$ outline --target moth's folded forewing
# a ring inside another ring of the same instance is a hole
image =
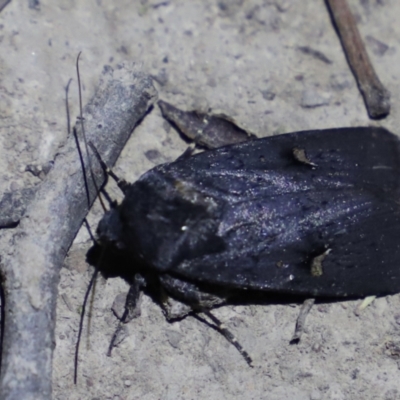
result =
[[[127,247],[139,252],[149,265],[160,272],[167,271],[188,280],[245,289],[257,289],[316,296],[358,296],[399,292],[400,285],[400,143],[396,136],[381,128],[347,128],[299,132],[260,139],[199,154],[184,160],[156,167],[133,184],[119,210],[124,226],[124,241]]]

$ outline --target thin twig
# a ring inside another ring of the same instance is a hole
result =
[[[290,342],[292,344],[298,344],[304,331],[306,319],[311,309],[315,302],[315,298],[310,298],[312,299],[306,299],[302,305],[300,311],[298,318],[297,318],[295,330],[294,334]]]
[[[357,27],[355,19],[351,12],[346,0],[326,0],[327,5],[341,41],[347,60],[354,75],[365,103],[370,118],[377,119],[386,117],[390,112],[390,94],[380,81],[372,65]]]

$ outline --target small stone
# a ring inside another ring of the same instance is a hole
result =
[[[314,389],[310,395],[310,400],[321,400],[322,398],[322,396],[320,392],[316,390],[315,391]]]
[[[330,96],[328,93],[320,92],[317,91],[312,89],[307,89],[303,91],[301,102],[301,106],[305,108],[313,108],[322,106],[327,105],[330,103]]]
[[[168,341],[173,348],[178,348],[183,335],[180,333],[176,331],[172,330],[168,330],[167,329],[166,334]]]
[[[116,317],[121,320],[123,315],[125,311],[126,295],[126,293],[120,293],[115,297],[111,308]]]
[[[260,90],[260,92],[265,100],[270,101],[271,101],[275,98],[276,94],[272,91],[270,90]]]

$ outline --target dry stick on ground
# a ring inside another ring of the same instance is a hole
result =
[[[346,0],[326,0],[329,9],[334,23],[335,24],[350,67],[354,75],[362,95],[370,118],[376,119],[386,117],[390,111],[390,93],[381,83],[370,61],[357,27],[356,22],[349,8]]]
[[[295,331],[290,342],[291,344],[295,344],[299,343],[300,340],[305,328],[305,322],[308,315],[315,302],[315,301],[314,297],[310,299],[306,299],[302,305],[300,311],[299,315],[297,319],[296,324]]]
[[[52,356],[54,345],[55,311],[59,273],[65,256],[88,210],[88,202],[83,180],[83,174],[74,137],[71,134],[66,143],[56,156],[53,170],[48,175],[38,190],[14,234],[9,253],[3,257],[3,272],[5,276],[6,306],[3,362],[0,390],[2,400],[19,399],[29,400],[36,399],[46,400],[51,398]],[[107,164],[112,167],[135,126],[155,100],[157,95],[150,78],[134,69],[123,66],[116,70],[106,68],[96,94],[84,110],[86,135],[88,140],[92,141]],[[96,163],[93,167],[98,186],[101,186],[104,178],[102,169]],[[96,195],[92,180],[88,179],[91,201]],[[87,166],[86,153],[83,158]],[[81,124],[76,124],[79,132]]]
[[[0,11],[2,11],[5,7],[11,0],[0,0]]]

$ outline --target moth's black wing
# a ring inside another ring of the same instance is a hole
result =
[[[399,292],[400,285],[400,143],[394,135],[381,128],[343,128],[330,130],[299,132],[256,140],[199,154],[188,159],[158,167],[144,175],[132,188],[121,207],[121,219],[124,223],[125,245],[134,247],[150,265],[157,269],[192,281],[219,284],[230,287],[267,290],[315,296],[358,296]]]

